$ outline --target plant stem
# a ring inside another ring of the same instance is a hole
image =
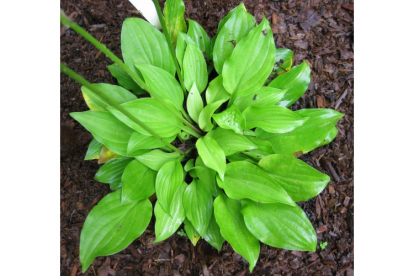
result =
[[[172,40],[171,35],[168,30],[165,21],[164,17],[162,14],[160,6],[158,0],[153,0],[154,5],[155,5],[159,20],[161,24],[163,31],[164,36],[166,37],[167,43],[177,71],[177,73],[180,83],[185,95],[187,95],[187,91],[184,85],[183,78],[176,56],[174,52],[174,49],[172,45]]]
[[[130,119],[135,123],[141,127],[169,148],[179,153],[184,156],[187,154],[185,153],[169,143],[151,129],[141,121],[134,116],[127,110],[121,106],[114,102],[109,98],[105,96],[102,92],[82,77],[65,65],[61,63],[60,64],[61,71],[82,85],[86,87],[94,93],[105,102],[114,107]]]
[[[97,49],[101,51],[114,62],[122,68],[137,84],[141,86],[141,88],[149,92],[149,94],[164,106],[169,111],[186,125],[192,129],[198,135],[194,137],[201,138],[202,132],[195,127],[182,116],[176,109],[172,107],[168,104],[154,92],[154,90],[150,87],[136,74],[117,57],[104,45],[102,44],[86,31],[64,14],[64,13],[61,9],[60,20],[62,24],[69,27],[94,45]]]

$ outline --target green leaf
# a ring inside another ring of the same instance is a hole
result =
[[[136,156],[141,155],[146,152],[148,152],[144,150],[160,148],[164,146],[164,144],[153,136],[147,136],[143,134],[136,132],[134,132],[131,136],[129,141],[128,144],[127,150],[128,156]],[[176,136],[175,134],[174,136],[165,138],[163,138],[166,142],[170,143],[175,140]]]
[[[237,106],[241,112],[250,106],[262,107],[271,106],[276,104],[282,99],[286,92],[287,91],[271,87],[267,87],[265,86],[254,92],[242,97],[237,97],[232,104]]]
[[[127,165],[134,159],[130,158],[125,158],[121,159],[113,159],[107,162],[102,166],[99,169],[95,175],[95,180],[96,180],[102,183],[113,184],[115,184],[114,188],[115,187],[122,187],[119,185],[121,182],[122,175]]]
[[[182,89],[180,85],[174,77],[166,71],[160,68],[147,64],[137,64],[136,66],[142,74],[146,83],[155,93],[157,97],[170,102],[179,110],[183,112],[183,105],[184,97]],[[152,96],[154,97],[154,93]]]
[[[91,85],[102,92],[101,93],[115,103],[120,104],[127,102],[132,101],[137,99],[137,97],[129,91],[119,86],[103,83],[97,83]],[[97,95],[93,92],[84,86],[82,86],[81,89],[86,103],[91,110],[95,110],[106,111],[106,107],[110,105],[110,104],[104,101]]]
[[[223,84],[226,90],[231,94],[237,93],[235,94],[240,97],[248,94],[262,87],[269,75],[272,71],[275,59],[275,46],[271,29],[266,18],[264,17],[260,25],[251,30],[248,36],[237,44],[231,56],[225,61],[223,68]]]
[[[200,238],[200,235],[193,226],[190,221],[186,218],[184,222],[185,230],[188,237],[194,246],[196,246],[197,243]]]
[[[213,200],[211,192],[208,187],[197,181],[193,181],[185,190],[182,203],[183,203],[187,218],[193,226],[202,237],[206,234],[213,212]]]
[[[121,43],[122,55],[127,66],[134,72],[138,72],[134,65],[139,64],[150,64],[163,69],[174,76],[175,74],[175,66],[171,55],[168,46],[165,36],[157,29],[149,23],[144,20],[137,18],[127,18],[123,23],[121,35]]]
[[[153,170],[158,171],[159,171],[162,166],[166,163],[170,161],[178,159],[180,156],[180,154],[176,152],[171,153],[167,153],[158,149],[157,149],[136,157],[136,159],[145,165]]]
[[[93,138],[88,147],[88,149],[85,157],[84,160],[88,160],[99,159],[100,153],[102,149],[103,145],[103,144],[99,142],[94,138]]]
[[[271,143],[275,153],[292,155],[298,152],[306,153],[333,140],[334,129],[335,124],[345,115],[332,109],[303,109],[295,112],[300,116],[309,118],[303,125],[288,133],[280,134],[274,134],[266,132],[260,129],[256,129],[257,138],[263,140],[269,141]]]
[[[246,10],[243,4],[241,4],[232,11],[220,22],[218,34],[214,44],[213,55],[214,66],[217,72],[220,74],[222,73],[223,66],[225,62],[231,55],[236,44],[242,39],[247,36],[250,30],[256,25],[256,21],[253,16],[246,12]]]
[[[254,164],[258,163],[257,162],[257,160],[256,160],[245,153],[243,153],[240,152],[235,154],[225,157],[229,160],[229,162],[245,161]]]
[[[123,156],[127,156],[127,147],[130,137],[134,131],[128,127],[111,114],[111,113],[103,111],[87,111],[83,112],[78,112],[70,113],[70,116],[76,120],[90,132],[91,132],[95,139],[106,146],[111,150],[116,153]]]
[[[202,92],[206,88],[208,81],[207,66],[203,55],[200,49],[194,44],[187,44],[183,60],[183,67],[184,85],[189,92],[194,83],[196,84],[198,91]]]
[[[147,199],[129,204],[122,205],[120,198],[120,190],[106,195],[92,210],[87,217],[81,232],[80,241],[80,251],[79,255],[82,266],[82,272],[84,273],[96,257],[110,255],[117,253],[125,248],[142,234],[147,227],[152,217],[152,207],[151,202]]]
[[[271,144],[267,141],[263,141],[253,137],[246,136],[246,138],[254,144],[258,148],[248,151],[244,152],[244,154],[249,156],[255,159],[255,160],[259,160],[264,157],[270,154],[274,154],[273,148],[272,148]]]
[[[277,48],[276,51],[276,64],[277,64],[274,69],[279,75],[288,72],[291,68],[293,64],[293,51],[289,49]]]
[[[206,233],[203,237],[207,242],[218,250],[220,251],[221,250],[224,239],[220,232],[220,228],[217,223],[214,215],[210,218],[210,222]]]
[[[236,133],[232,130],[217,128],[207,134],[206,137],[210,137],[214,139],[217,143],[219,147],[223,150],[226,156],[232,155],[240,151],[253,150],[259,147],[257,146],[244,136]]]
[[[177,41],[177,36],[179,31],[183,32],[187,32],[187,27],[185,21],[184,12],[185,14],[185,6],[183,0],[166,0],[164,8],[165,22],[167,27],[168,33],[171,39],[172,45],[175,46]]]
[[[257,164],[272,177],[289,195],[294,201],[306,201],[318,195],[326,186],[329,183],[330,177],[318,171],[302,161],[291,156],[278,154],[272,154],[274,155],[269,155],[260,160],[261,161]]]
[[[216,102],[209,104],[208,103],[200,113],[198,121],[199,125],[199,127],[203,130],[207,132],[213,129],[214,125],[211,122],[211,118],[213,114],[225,101],[226,100],[221,100]]]
[[[193,169],[194,167],[194,159],[189,159],[186,163],[184,167],[184,171],[187,172]]]
[[[103,146],[100,153],[98,161],[98,164],[102,164],[117,157],[117,154],[108,149],[104,144]]]
[[[150,128],[161,137],[170,137],[176,135],[180,130],[180,125],[182,125],[179,119],[170,112],[156,100],[151,98],[143,98],[120,105],[124,108],[133,116]],[[144,135],[150,136],[152,135],[142,128],[115,108],[113,107],[106,107],[110,112],[129,127]]]
[[[241,161],[237,162],[232,162],[227,164],[226,171],[224,178],[224,181],[217,179],[219,187],[223,188],[228,196],[233,199],[249,199],[263,203],[271,203],[278,202],[290,205],[294,205],[295,203],[283,189],[280,185],[275,182],[269,175],[257,166],[247,161]]]
[[[183,194],[187,186],[183,181],[180,186],[175,193],[173,199],[171,203],[170,210],[171,215],[164,210],[158,201],[155,205],[154,212],[156,218],[155,227],[155,232],[156,238],[154,243],[162,241],[170,237],[179,227],[185,218],[185,211],[183,206],[182,201]]]
[[[212,138],[205,136],[198,139],[196,143],[196,147],[199,155],[206,166],[216,171],[219,175],[222,180],[226,169],[226,161],[224,152],[218,145],[216,141]]]
[[[232,105],[232,106],[228,108],[224,111],[220,113],[216,114],[213,114],[212,116],[214,120],[221,128],[226,129],[232,130],[237,133],[239,134],[243,134],[245,129],[246,129],[246,120],[242,114],[235,105]]]
[[[172,202],[175,194],[177,190],[183,182],[184,178],[183,168],[179,160],[177,160],[166,162],[160,169],[157,175],[155,184],[155,188],[158,200],[157,202],[160,204],[164,211],[165,211],[172,216],[171,207]]]
[[[295,206],[289,206],[277,203],[269,204],[262,204],[246,200],[242,201],[243,206],[242,213],[248,229],[254,236],[264,243],[274,247],[291,250],[312,251],[313,253],[316,249],[317,238],[314,228],[301,208],[295,204]]]
[[[193,120],[197,123],[198,123],[198,119],[201,112],[204,106],[203,101],[195,83],[194,83],[188,95],[187,100],[187,107],[188,113]]]
[[[245,258],[249,263],[249,268],[251,273],[255,266],[260,252],[260,244],[256,237],[253,236],[247,228],[241,213],[241,205],[239,201],[233,200],[222,194],[214,200],[214,214],[221,233],[225,240],[227,240],[234,250]]]
[[[197,45],[188,35],[182,32],[178,32],[178,35],[176,49],[176,56],[179,64],[182,69],[183,67],[183,61],[185,52],[188,44],[192,44]]]
[[[286,89],[287,91],[283,98],[282,98],[278,104],[279,106],[288,107],[300,98],[305,92],[310,83],[310,79],[311,77],[309,65],[304,61],[299,65],[294,67],[288,72],[279,76],[272,81],[268,86],[277,88],[282,89]]]
[[[189,25],[188,32],[187,31],[188,36],[192,38],[192,39],[198,46],[201,51],[205,54],[207,58],[211,60],[212,58],[212,52],[210,49],[210,39],[207,34],[206,32],[200,24],[190,19],[187,19]]]
[[[206,91],[206,98],[207,104],[209,104],[223,100],[223,101],[227,101],[230,97],[231,96],[225,89],[223,85],[223,79],[221,75],[219,75],[209,83],[209,85]]]
[[[111,73],[113,77],[117,79],[118,83],[125,88],[129,90],[132,90],[133,93],[140,95],[145,93],[147,92],[142,89],[141,89],[137,83],[120,67],[116,64],[113,64],[107,67],[108,69]]]
[[[132,160],[126,167],[122,175],[121,181],[122,185],[122,196],[121,198],[122,204],[129,203],[140,200],[145,199],[151,196],[155,191],[155,180],[157,173],[144,165],[137,160]]]
[[[261,107],[251,106],[244,110],[243,115],[246,119],[246,125],[248,129],[258,127],[268,132],[275,133],[284,133],[289,132],[302,125],[306,122],[307,118],[300,116],[295,112],[283,107],[279,106],[273,106]]]
[[[216,171],[211,169],[206,166],[200,156],[198,156],[195,163],[196,166],[194,168],[196,172],[196,176],[202,184],[208,186],[213,196],[217,196],[218,194],[218,187],[216,181]]]

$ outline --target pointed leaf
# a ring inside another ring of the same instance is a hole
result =
[[[306,201],[318,195],[326,186],[329,183],[330,177],[318,171],[302,161],[291,156],[278,154],[273,154],[261,159],[258,165],[272,177],[289,195],[294,201]]]
[[[166,163],[170,161],[178,159],[180,156],[180,154],[176,152],[171,153],[167,153],[157,149],[136,157],[136,159],[142,163],[146,166],[152,169],[152,170],[159,171],[162,166]]]
[[[201,51],[205,54],[207,58],[211,60],[212,58],[212,53],[210,49],[210,39],[207,34],[206,32],[200,24],[190,19],[187,19],[189,25],[188,32],[187,31],[188,36],[192,38],[192,39],[198,46]]]
[[[107,67],[108,69],[111,73],[113,77],[117,79],[118,83],[125,88],[132,91],[134,93],[140,95],[145,93],[147,92],[142,89],[141,89],[137,83],[120,67],[116,64],[113,64]]]
[[[185,11],[185,6],[183,0],[166,0],[164,8],[165,22],[167,27],[168,33],[171,39],[172,45],[175,46],[177,39],[178,31],[185,32],[187,31],[187,27],[185,21],[184,15]]]
[[[241,213],[241,206],[240,202],[233,200],[222,194],[214,200],[214,214],[221,233],[225,240],[227,240],[234,250],[245,258],[249,263],[250,273],[255,266],[260,252],[260,244],[256,237],[253,236],[247,228]]]
[[[99,169],[95,175],[95,180],[96,180],[102,183],[113,184],[117,184],[117,187],[121,182],[121,178],[124,171],[127,166],[133,159],[131,158],[125,158],[121,159],[114,159],[109,161],[99,168]]]
[[[287,90],[283,90],[271,87],[263,87],[258,90],[245,96],[241,97],[236,97],[236,98],[233,104],[237,106],[241,112],[247,108],[251,106],[262,107],[271,106],[277,104],[283,97]]]
[[[207,231],[203,238],[211,245],[220,251],[221,250],[224,239],[220,232],[220,228],[217,223],[214,214],[211,218]]]
[[[105,145],[104,145],[101,150],[100,155],[98,160],[98,164],[103,164],[110,160],[111,160],[117,157],[117,154],[108,149]]]
[[[259,160],[270,154],[274,154],[273,148],[272,148],[271,144],[267,141],[263,141],[253,137],[246,136],[246,138],[254,144],[257,148],[249,151],[245,151],[243,154],[251,157],[258,161]]]
[[[217,179],[219,187],[223,188],[228,196],[233,199],[241,199],[246,198],[263,203],[271,203],[278,202],[290,205],[295,205],[295,203],[283,189],[280,185],[275,182],[269,175],[257,166],[247,161],[240,161],[238,162],[234,162],[227,164],[224,181]]]
[[[138,98],[129,91],[125,89],[120,86],[103,83],[92,84],[92,86],[101,91],[102,95],[103,94],[113,102],[119,104],[135,100]],[[110,104],[106,102],[93,92],[84,86],[83,85],[81,89],[86,103],[91,110],[95,110],[106,111],[106,107],[110,105]]]
[[[122,250],[141,235],[147,227],[152,217],[152,207],[151,203],[148,199],[131,203],[122,206],[120,198],[120,190],[106,195],[92,210],[89,214],[83,226],[80,238],[80,260],[82,264],[82,272],[85,272],[95,258],[99,256],[104,256],[114,254]]]
[[[171,205],[175,194],[177,190],[183,182],[184,178],[183,168],[181,164],[178,160],[174,160],[166,163],[162,166],[158,172],[156,179],[155,185],[155,189],[157,194],[158,202],[161,206],[168,214],[172,215]]]
[[[206,137],[199,138],[196,143],[196,147],[199,155],[206,166],[216,171],[219,175],[222,180],[226,169],[226,161],[224,152],[218,145],[216,141],[212,138],[205,136]]]
[[[226,91],[223,85],[223,79],[221,75],[220,75],[210,82],[208,87],[206,91],[206,98],[207,104],[210,104],[219,101],[223,100],[226,101],[230,98],[231,95]]]
[[[200,156],[198,156],[195,163],[196,166],[194,168],[196,172],[196,176],[198,177],[199,181],[199,182],[208,187],[213,195],[213,196],[217,196],[218,194],[218,187],[216,181],[216,171],[211,169],[206,166]]]
[[[221,128],[226,129],[232,130],[237,133],[239,134],[243,134],[245,129],[246,129],[246,120],[242,114],[238,109],[236,105],[232,105],[232,106],[228,108],[222,112],[217,114],[213,114],[212,116],[214,120]]]
[[[309,65],[304,61],[299,65],[294,67],[288,72],[279,76],[270,83],[269,86],[281,89],[286,89],[286,93],[283,97],[278,104],[279,106],[288,107],[300,98],[306,91],[310,83],[310,77],[311,77]]]
[[[279,75],[288,72],[291,68],[293,64],[293,51],[289,49],[277,48],[276,51],[276,65],[274,69]]]
[[[135,72],[138,72],[134,65],[139,64],[150,64],[163,69],[174,76],[175,74],[175,66],[171,55],[168,46],[165,36],[162,33],[149,23],[144,20],[137,18],[127,18],[123,23],[121,35],[121,41],[122,55],[126,65]]]
[[[159,148],[164,146],[164,144],[153,136],[147,136],[137,132],[134,132],[131,136],[129,141],[128,144],[127,151],[129,156],[136,156],[141,155],[147,151],[143,151],[143,150],[154,149]],[[175,140],[176,136],[172,136],[172,137],[163,138],[166,142],[170,143]]]
[[[247,200],[242,200],[243,206],[242,213],[248,229],[254,236],[264,243],[274,247],[291,250],[311,251],[315,253],[317,240],[315,231],[312,225],[306,215],[300,207],[295,204],[295,206],[288,206],[280,203],[266,204],[261,204]]]
[[[200,49],[194,44],[187,44],[187,45],[183,60],[183,67],[184,85],[189,92],[194,83],[196,84],[198,91],[202,92],[206,88],[208,80],[207,67],[204,57]]]
[[[200,113],[198,121],[199,123],[199,127],[203,130],[207,132],[213,129],[214,125],[211,122],[211,118],[213,114],[225,101],[226,100],[221,100],[216,102],[209,104],[206,106],[204,108]]]
[[[192,44],[196,45],[196,43],[186,34],[182,32],[178,32],[178,35],[176,49],[176,54],[177,60],[181,68],[183,68],[183,61],[185,52],[188,44]]]
[[[248,129],[258,127],[268,132],[275,133],[284,133],[289,132],[302,125],[306,122],[307,118],[299,116],[298,114],[286,108],[278,106],[274,106],[260,107],[252,106],[243,111],[243,115],[246,119],[246,125]]]
[[[237,93],[235,94],[240,97],[248,94],[262,87],[273,69],[275,54],[275,46],[271,29],[266,18],[263,18],[262,23],[258,26],[251,30],[249,34],[245,39],[241,40],[235,48],[230,58],[227,59],[223,67],[223,84],[226,90],[231,94]],[[245,54],[249,52],[249,56]]]
[[[190,221],[186,218],[184,222],[185,230],[188,237],[194,246],[196,246],[197,243],[200,238],[200,235],[193,226]]]
[[[100,153],[103,146],[103,144],[97,141],[96,138],[93,138],[88,147],[88,149],[85,157],[84,160],[88,160],[99,159]]]
[[[198,119],[201,112],[204,106],[203,101],[195,83],[193,85],[188,95],[187,102],[187,107],[188,113],[193,120],[197,123],[198,123]]]
[[[241,151],[252,150],[259,148],[257,146],[244,136],[236,133],[234,131],[220,128],[216,128],[207,134],[206,136],[213,138],[224,152],[226,156],[232,155],[236,153]]]

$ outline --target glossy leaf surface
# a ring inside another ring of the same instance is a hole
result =
[[[214,199],[214,214],[221,233],[225,240],[227,240],[234,250],[245,258],[249,263],[250,273],[256,264],[260,251],[260,244],[258,240],[247,228],[241,213],[241,205],[239,201],[231,199],[223,194]]]
[[[189,115],[194,122],[198,123],[199,116],[204,106],[203,101],[199,92],[197,88],[196,84],[194,84],[189,92],[187,99],[187,110]]]
[[[133,241],[141,235],[147,227],[152,217],[152,206],[150,201],[146,199],[144,200],[122,205],[120,198],[120,190],[106,195],[92,210],[89,214],[83,226],[80,238],[80,251],[79,255],[82,266],[82,272],[85,272],[92,262],[96,257],[114,254],[125,248]]]
[[[154,137],[145,135],[138,132],[134,132],[131,136],[129,141],[128,144],[127,150],[128,156],[136,156],[141,155],[147,151],[144,151],[145,150],[153,149],[163,147],[164,145],[163,143]],[[169,143],[170,143],[175,140],[176,136],[171,136],[173,137],[162,138]]]
[[[247,200],[242,201],[243,206],[242,213],[248,229],[254,236],[264,243],[274,247],[285,249],[293,250],[310,251],[314,252],[316,249],[317,238],[314,228],[301,208],[295,204],[295,206],[290,206],[278,203],[268,204],[261,204]]]
[[[201,51],[205,54],[208,59],[212,59],[212,52],[210,48],[210,39],[207,34],[206,32],[200,24],[193,20],[189,19],[187,19],[189,25],[188,32],[187,31],[188,36],[192,38],[192,39],[198,46]]]
[[[308,200],[319,194],[326,186],[329,183],[330,177],[318,171],[299,159],[287,155],[273,154],[274,155],[269,155],[260,160],[259,166],[269,174],[289,195],[295,202]]]
[[[271,87],[266,86],[261,88],[254,92],[242,97],[237,97],[232,104],[237,106],[241,112],[247,108],[251,106],[262,107],[271,106],[277,104],[283,97],[286,91],[287,90],[283,90]]]
[[[167,28],[168,33],[171,39],[172,45],[175,46],[177,41],[177,36],[179,31],[183,32],[187,32],[187,27],[185,21],[184,12],[185,14],[185,6],[183,0],[168,0],[165,2],[164,9],[165,21]]]
[[[243,134],[245,129],[246,129],[246,119],[235,105],[232,105],[232,106],[228,108],[222,112],[217,114],[213,114],[212,116],[214,120],[221,128],[226,129],[232,130],[237,133],[239,134]]]
[[[100,153],[103,146],[103,144],[99,142],[94,138],[93,138],[88,147],[87,153],[86,154],[84,160],[88,160],[99,159]]]
[[[133,159],[131,158],[124,158],[120,159],[114,159],[109,161],[99,168],[99,169],[95,175],[95,180],[100,181],[98,182],[110,184],[112,183],[116,184],[120,184],[121,182],[121,178],[124,171],[127,166]]]
[[[274,69],[279,75],[288,72],[291,68],[293,64],[293,51],[289,49],[277,48],[276,51],[276,64],[277,64]]]
[[[251,150],[258,148],[257,146],[244,136],[236,133],[232,130],[217,128],[207,134],[206,136],[213,138],[224,152],[226,156],[228,156],[242,151]]]
[[[196,143],[196,147],[199,155],[203,161],[206,166],[216,171],[219,175],[222,180],[226,169],[226,163],[225,154],[223,150],[219,147],[216,141],[212,138],[205,136],[206,137],[199,138]]]
[[[198,91],[202,92],[206,88],[208,80],[207,67],[204,57],[200,49],[194,44],[187,44],[183,60],[183,67],[184,85],[189,92],[194,83],[196,84]]]
[[[172,215],[171,209],[171,205],[175,194],[177,190],[183,182],[184,178],[183,168],[181,164],[178,160],[166,162],[160,169],[156,177],[155,189],[157,194],[158,202],[161,206],[168,214]]]
[[[107,67],[108,69],[111,73],[113,77],[117,79],[118,83],[125,88],[129,90],[132,90],[132,92],[139,95],[142,94],[147,93],[143,90],[142,90],[136,82],[121,68],[116,64],[113,64]]]
[[[219,75],[209,83],[209,85],[206,91],[206,98],[207,104],[209,104],[220,101],[227,101],[230,97],[231,96],[225,89],[223,85],[223,79],[221,75]]]
[[[158,171],[159,171],[162,166],[166,163],[170,161],[178,159],[180,156],[180,154],[176,152],[171,153],[167,153],[161,150],[157,149],[136,157],[136,159],[145,165],[153,170]]]
[[[207,104],[200,113],[199,118],[199,127],[203,130],[207,132],[213,129],[214,125],[211,122],[211,118],[213,114],[225,101],[226,100],[222,100],[209,104]]]

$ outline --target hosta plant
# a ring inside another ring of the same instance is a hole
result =
[[[184,19],[184,3],[179,0],[166,0],[163,15],[158,3],[154,1],[163,29],[163,33],[143,19],[129,18],[124,21],[121,36],[122,61],[61,12],[61,22],[86,38],[114,62],[109,69],[119,85],[101,83],[91,84],[61,63],[61,70],[82,84],[82,93],[90,111],[71,113],[72,117],[95,136],[89,146],[85,160],[97,159],[101,166],[95,177],[97,181],[108,184],[113,191],[103,198],[90,212],[84,224],[80,239],[80,259],[84,272],[96,257],[113,254],[123,249],[140,236],[148,226],[154,213],[155,219],[155,242],[160,242],[170,237],[183,226],[188,237],[195,246],[200,237],[219,250],[225,240],[249,262],[252,271],[259,257],[260,242],[279,248],[293,250],[316,251],[317,238],[313,226],[297,203],[314,197],[322,191],[329,181],[329,176],[319,172],[296,157],[332,141],[337,133],[336,124],[343,114],[329,109],[305,109],[294,111],[288,108],[306,91],[310,81],[310,68],[305,61],[294,67],[292,50],[276,48],[268,19],[257,23],[241,3],[219,22],[217,34],[211,40],[201,25],[194,21]]]

